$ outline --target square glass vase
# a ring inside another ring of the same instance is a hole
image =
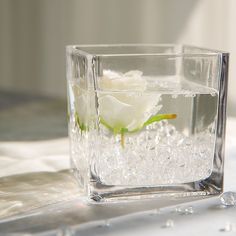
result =
[[[68,115],[71,164],[79,184],[92,202],[103,202],[152,198],[168,195],[179,197],[220,194],[223,190],[225,126],[226,122],[226,103],[229,53],[185,45],[133,45],[79,45],[67,46]]]

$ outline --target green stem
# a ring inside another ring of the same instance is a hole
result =
[[[88,129],[88,128],[83,122],[82,125],[79,119],[78,113],[76,112],[75,114],[76,122],[80,129],[82,133],[82,131],[87,131]]]
[[[125,145],[125,133],[133,133],[137,132],[141,130],[145,127],[153,123],[158,122],[162,120],[170,119],[174,119],[178,116],[175,114],[158,114],[151,117],[140,127],[133,130],[129,130],[120,126],[118,126],[114,128],[109,125],[101,116],[100,119],[100,123],[103,125],[112,132],[113,132],[114,135],[120,134],[121,140],[121,145],[123,149]],[[79,118],[78,114],[76,112],[76,119],[77,123],[81,130],[82,131],[87,131],[88,129],[85,124],[81,124]]]
[[[143,127],[144,127],[151,124],[151,123],[158,122],[162,120],[169,119],[174,119],[178,116],[175,114],[160,114],[153,116],[146,121],[143,125]]]
[[[120,135],[121,135],[121,145],[123,149],[125,145],[125,139],[123,131]]]

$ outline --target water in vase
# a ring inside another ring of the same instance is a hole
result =
[[[70,108],[70,122],[71,151],[73,163],[79,171],[82,182],[93,179],[105,185],[142,186],[150,186],[187,183],[205,179],[212,173],[215,141],[215,128],[217,120],[217,110],[218,94],[215,89],[194,83],[185,78],[168,76],[158,77],[145,76],[139,71],[131,71],[124,74],[105,70],[102,77],[98,78],[95,84],[96,89],[91,89],[81,81],[71,80],[69,84]],[[90,173],[89,177],[86,173]]]

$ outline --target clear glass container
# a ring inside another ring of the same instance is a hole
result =
[[[226,106],[228,63],[228,53],[190,46],[180,45],[76,45],[67,47],[68,112],[69,122],[69,132],[71,155],[71,163],[79,183],[84,189],[89,199],[98,202],[151,198],[165,195],[180,196],[211,195],[220,194],[223,190],[224,142],[226,118]]]

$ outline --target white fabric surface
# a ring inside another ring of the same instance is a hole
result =
[[[69,168],[69,145],[68,138],[61,138],[59,139],[50,140],[44,141],[20,142],[0,142],[0,160],[1,158],[0,167],[0,177],[30,172],[51,171],[57,171]]]
[[[81,204],[81,196],[75,181],[68,172],[56,172],[60,170],[69,168],[69,151],[68,138],[62,138],[46,141],[24,142],[0,142],[0,173],[1,177],[30,172],[48,171],[57,173],[50,175],[50,173],[38,173],[27,175],[19,175],[7,178],[2,178],[0,184],[0,202],[6,203],[0,206],[0,217],[12,216],[19,213],[25,213],[31,210],[37,210],[38,207],[56,202],[60,199],[66,202],[75,199],[75,204],[69,203],[74,208],[79,206],[80,212],[88,206]],[[196,236],[206,231],[209,227],[212,232],[206,235],[217,235],[222,233],[221,228],[223,229],[228,220],[236,225],[236,212],[234,209],[222,211],[217,208],[215,204],[216,200],[210,200],[209,203],[196,202],[191,204],[198,212],[192,216],[188,216],[184,217],[173,215],[173,209],[167,210],[163,209],[163,215],[157,218],[150,218],[150,214],[142,213],[140,220],[137,216],[131,217],[128,222],[125,218],[121,217],[121,222],[114,220],[113,230],[109,234],[106,229],[102,231],[97,235],[155,235],[160,232],[164,235],[171,235],[174,233],[177,235],[188,235],[193,233],[193,228],[199,225],[196,230]],[[225,191],[236,191],[236,118],[229,118],[227,124],[226,151],[225,174]],[[26,227],[17,224],[17,221],[7,222],[2,221],[0,225],[0,233],[2,228],[8,231],[9,224],[17,228]],[[162,226],[168,218],[169,216],[176,221],[174,229],[166,229],[164,232]],[[79,226],[83,233],[88,232],[97,233],[96,227],[90,226],[83,232],[83,227]],[[62,206],[65,212],[62,216],[64,222],[70,214],[65,211],[66,207]],[[55,210],[52,205],[52,210],[46,210],[46,213],[51,212],[54,214]],[[108,214],[109,208],[107,212],[104,210],[104,217]],[[99,206],[98,209],[92,210],[93,213],[97,213]],[[85,216],[92,217],[91,212]],[[212,225],[213,219],[218,222]],[[130,228],[128,224],[132,224],[135,226]],[[42,220],[40,217],[35,219],[38,224],[38,219]],[[32,220],[31,225],[37,224]],[[89,236],[95,234],[85,234]],[[62,213],[59,212],[58,218]],[[236,232],[235,228],[232,233]],[[119,230],[123,228],[122,232]],[[94,224],[100,224],[99,222]],[[26,200],[31,199],[32,201]]]

